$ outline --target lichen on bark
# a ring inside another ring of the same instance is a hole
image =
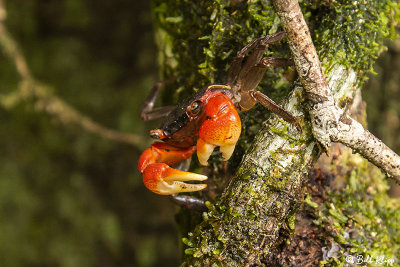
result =
[[[310,167],[319,155],[303,109],[304,96],[301,85],[297,85],[284,103],[285,108],[302,119],[303,134],[299,135],[294,127],[275,117],[265,121],[267,112],[258,109],[242,116],[244,123],[244,136],[240,141],[237,151],[247,151],[234,178],[214,204],[208,203],[209,212],[203,214],[203,220],[184,240],[186,247],[183,265],[211,266],[211,264],[233,266],[256,263],[280,241],[280,232],[293,228],[293,217],[302,202],[305,190],[304,185]],[[163,101],[171,103],[189,95],[203,86],[214,83],[223,83],[229,63],[241,47],[254,38],[281,30],[278,15],[273,11],[272,1],[224,1],[155,0],[153,9],[156,22],[161,58],[162,74],[163,78],[176,77],[175,81],[168,85]],[[329,81],[336,101],[353,97],[356,88],[364,81],[374,59],[382,49],[383,39],[391,37],[393,26],[393,12],[398,5],[390,1],[345,1],[340,5],[336,2],[304,1],[302,8],[311,28],[326,75],[335,74]],[[287,95],[291,86],[283,77],[283,71],[270,69],[259,88],[279,100]],[[288,48],[284,45],[278,48],[272,48],[267,55],[291,57]],[[356,36],[361,30],[372,27],[373,37],[368,34]],[[345,25],[342,30],[331,26]],[[351,5],[353,11],[348,10]]]
[[[400,203],[399,199],[391,198],[386,194],[389,187],[384,175],[374,166],[357,154],[353,154],[349,148],[337,145],[331,152],[336,155],[329,159],[322,159],[317,165],[322,175],[332,175],[331,184],[324,187],[325,199],[312,197],[316,205],[308,208],[313,215],[313,224],[321,228],[329,241],[325,248],[326,253],[321,260],[323,264],[357,263],[366,263],[379,265],[394,266],[399,264],[400,240]]]

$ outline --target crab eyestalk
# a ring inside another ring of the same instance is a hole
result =
[[[200,127],[199,136],[197,143],[197,153],[199,161],[202,165],[207,166],[207,162],[215,147],[219,147],[224,161],[228,160],[231,156],[234,150],[236,144],[240,136],[241,130],[241,121],[234,105],[230,99],[224,94],[220,93],[210,99],[207,104],[206,109],[207,118]]]

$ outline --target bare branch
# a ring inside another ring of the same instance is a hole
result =
[[[0,96],[0,104],[6,107],[11,107],[20,101],[25,100],[34,100],[36,109],[47,113],[56,118],[61,122],[65,124],[77,124],[84,130],[114,141],[130,144],[139,148],[143,147],[144,142],[143,138],[134,134],[120,132],[103,126],[87,117],[79,112],[71,106],[50,92],[47,87],[35,81],[31,74],[25,58],[19,50],[16,42],[10,35],[3,23],[6,17],[6,13],[2,1],[0,1],[0,47],[9,58],[15,65],[16,69],[22,80],[17,91],[9,94]]]
[[[337,129],[331,137],[333,141],[342,143],[359,153],[382,170],[390,177],[395,179],[398,184],[400,180],[400,159],[398,155],[388,147],[380,140],[368,131],[364,129],[362,125],[353,119],[346,117],[342,117]]]
[[[365,129],[359,123],[345,115],[343,110],[338,107],[333,96],[332,92],[324,75],[306,23],[297,0],[275,0],[274,4],[288,37],[289,43],[301,82],[304,87],[310,106],[309,114],[311,118],[314,137],[322,144],[325,149],[330,145],[331,141],[340,142],[348,146],[366,158],[371,162],[382,169],[388,176],[394,178],[399,184],[400,180],[400,157],[378,139]]]
[[[273,116],[264,125],[245,154],[237,172],[214,205],[209,207],[210,211],[203,217],[204,221],[195,228],[185,241],[187,247],[185,259],[183,266],[209,266],[213,265],[238,266],[262,265],[261,260],[264,256],[270,253],[283,236],[281,231],[285,228],[284,223],[290,221],[304,197],[304,184],[313,162],[319,157],[318,149],[309,125],[305,124],[301,135],[292,126]],[[304,94],[314,100],[311,105],[311,111],[314,118],[324,112],[323,108],[328,107],[325,112],[330,112],[330,105],[324,106],[320,102],[336,104],[334,99],[346,99],[353,96],[357,88],[357,75],[355,71],[339,64],[329,67],[328,80],[324,77],[312,42],[308,35],[309,40],[303,40],[303,50],[313,49],[314,58],[309,58],[310,54],[294,51],[298,66],[305,66],[304,70],[299,72],[302,77],[312,76],[306,82],[309,89],[304,90],[304,86],[296,85],[294,90],[283,104],[283,108],[297,117],[303,117]],[[326,137],[326,144],[330,145],[331,139],[328,130],[337,128],[328,124],[340,120],[340,116],[334,113],[333,120],[320,121],[321,127],[319,140]],[[231,13],[227,11],[227,17],[217,17],[217,21],[223,21],[222,25],[231,25],[235,23],[246,24],[238,18],[231,19]],[[303,20],[303,28],[296,28],[297,34],[308,30]],[[321,86],[327,90],[323,92],[317,91]],[[290,44],[293,50],[299,49],[296,45]],[[216,27],[215,32],[221,33],[221,28]],[[289,20],[296,21],[297,17],[289,17]],[[344,114],[338,106],[338,114]],[[286,6],[290,6],[290,2],[284,1]],[[315,79],[320,83],[317,88]],[[248,1],[249,8],[253,1]],[[329,45],[325,41],[322,46]],[[217,14],[225,13],[218,10]],[[313,129],[320,130],[315,125]],[[287,29],[287,33],[294,33]],[[225,32],[230,32],[228,27]],[[211,49],[215,51],[215,45]]]

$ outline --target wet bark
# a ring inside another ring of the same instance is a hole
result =
[[[186,246],[183,266],[240,266],[261,265],[265,256],[274,253],[277,245],[287,238],[289,232],[294,229],[296,213],[304,200],[308,175],[313,164],[321,154],[321,146],[317,144],[316,138],[324,147],[328,147],[331,141],[339,141],[324,133],[330,126],[330,121],[319,121],[322,131],[319,136],[315,126],[317,117],[313,115],[315,104],[326,102],[335,106],[341,115],[346,111],[346,103],[350,103],[365,77],[354,65],[346,64],[334,54],[323,54],[325,70],[324,74],[314,49],[313,59],[296,58],[296,48],[289,34],[290,45],[301,80],[293,86],[293,90],[283,102],[283,107],[294,115],[302,119],[303,134],[299,133],[295,127],[274,116],[262,123],[262,127],[246,152],[233,179],[213,204],[208,204],[209,212],[203,214],[203,220],[183,240]],[[265,14],[264,10],[271,10],[271,3],[259,2],[252,3],[216,1],[213,6],[214,10],[210,16],[212,27],[204,31],[207,36],[200,40],[208,40],[204,49],[205,58],[198,54],[191,58],[203,59],[205,64],[199,64],[201,71],[195,71],[201,78],[197,80],[188,76],[180,76],[187,70],[182,70],[179,60],[184,60],[182,50],[175,49],[178,66],[164,65],[164,74],[174,72],[178,77],[178,81],[197,86],[206,84],[207,80],[212,83],[221,79],[221,72],[217,71],[216,67],[226,63],[226,57],[222,57],[224,45],[231,42],[235,26],[239,24],[244,31],[235,36],[242,39],[243,44],[248,37],[265,31],[246,27],[246,20],[253,21]],[[164,42],[162,51],[174,50],[174,46],[180,46],[176,42],[184,33],[177,33],[167,27],[166,16],[170,20],[187,22],[183,11],[186,6],[177,4],[173,1],[166,1],[168,6],[176,5],[174,17],[159,13],[159,23],[173,41]],[[319,46],[321,50],[332,45],[328,40],[319,40]],[[266,19],[265,24],[271,23],[270,27],[276,27],[279,20],[275,13],[275,18],[271,20]],[[276,9],[285,30],[284,19],[277,3]],[[317,63],[315,71],[306,64],[313,60]],[[249,12],[249,18],[239,17],[240,12]],[[326,30],[322,26],[315,26],[316,33]],[[311,39],[305,43],[305,49],[309,49],[312,44]],[[207,7],[198,7],[198,11],[208,11]],[[260,11],[257,18],[252,12],[255,10]],[[371,62],[361,62],[366,66],[370,66]],[[310,85],[315,86],[314,95]],[[190,38],[185,45],[190,47]],[[332,114],[336,122],[339,118]],[[322,86],[324,94],[319,93]],[[209,18],[207,12],[203,18]],[[307,100],[312,103],[307,105]],[[304,54],[299,50],[300,55]]]

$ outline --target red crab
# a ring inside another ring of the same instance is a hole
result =
[[[163,195],[169,195],[182,192],[190,192],[204,189],[207,184],[199,184],[185,183],[185,181],[200,181],[207,180],[206,176],[169,167],[191,157],[196,150],[199,161],[205,167],[209,158],[214,149],[218,146],[224,161],[230,158],[241,133],[241,122],[237,111],[250,110],[257,102],[277,114],[287,121],[293,124],[301,131],[299,124],[296,118],[283,109],[261,92],[255,90],[269,66],[284,66],[289,65],[290,61],[283,58],[263,57],[266,48],[271,44],[278,44],[285,36],[284,31],[274,34],[255,39],[238,52],[228,72],[226,85],[211,85],[199,91],[193,96],[182,103],[172,111],[168,108],[153,109],[155,99],[160,89],[155,89],[152,96],[143,110],[142,118],[149,119],[160,117],[164,114],[168,114],[160,128],[150,131],[150,136],[164,142],[156,142],[143,152],[139,160],[138,169],[143,175],[143,181],[146,187],[155,193]],[[244,62],[244,58],[250,50],[253,51]]]

